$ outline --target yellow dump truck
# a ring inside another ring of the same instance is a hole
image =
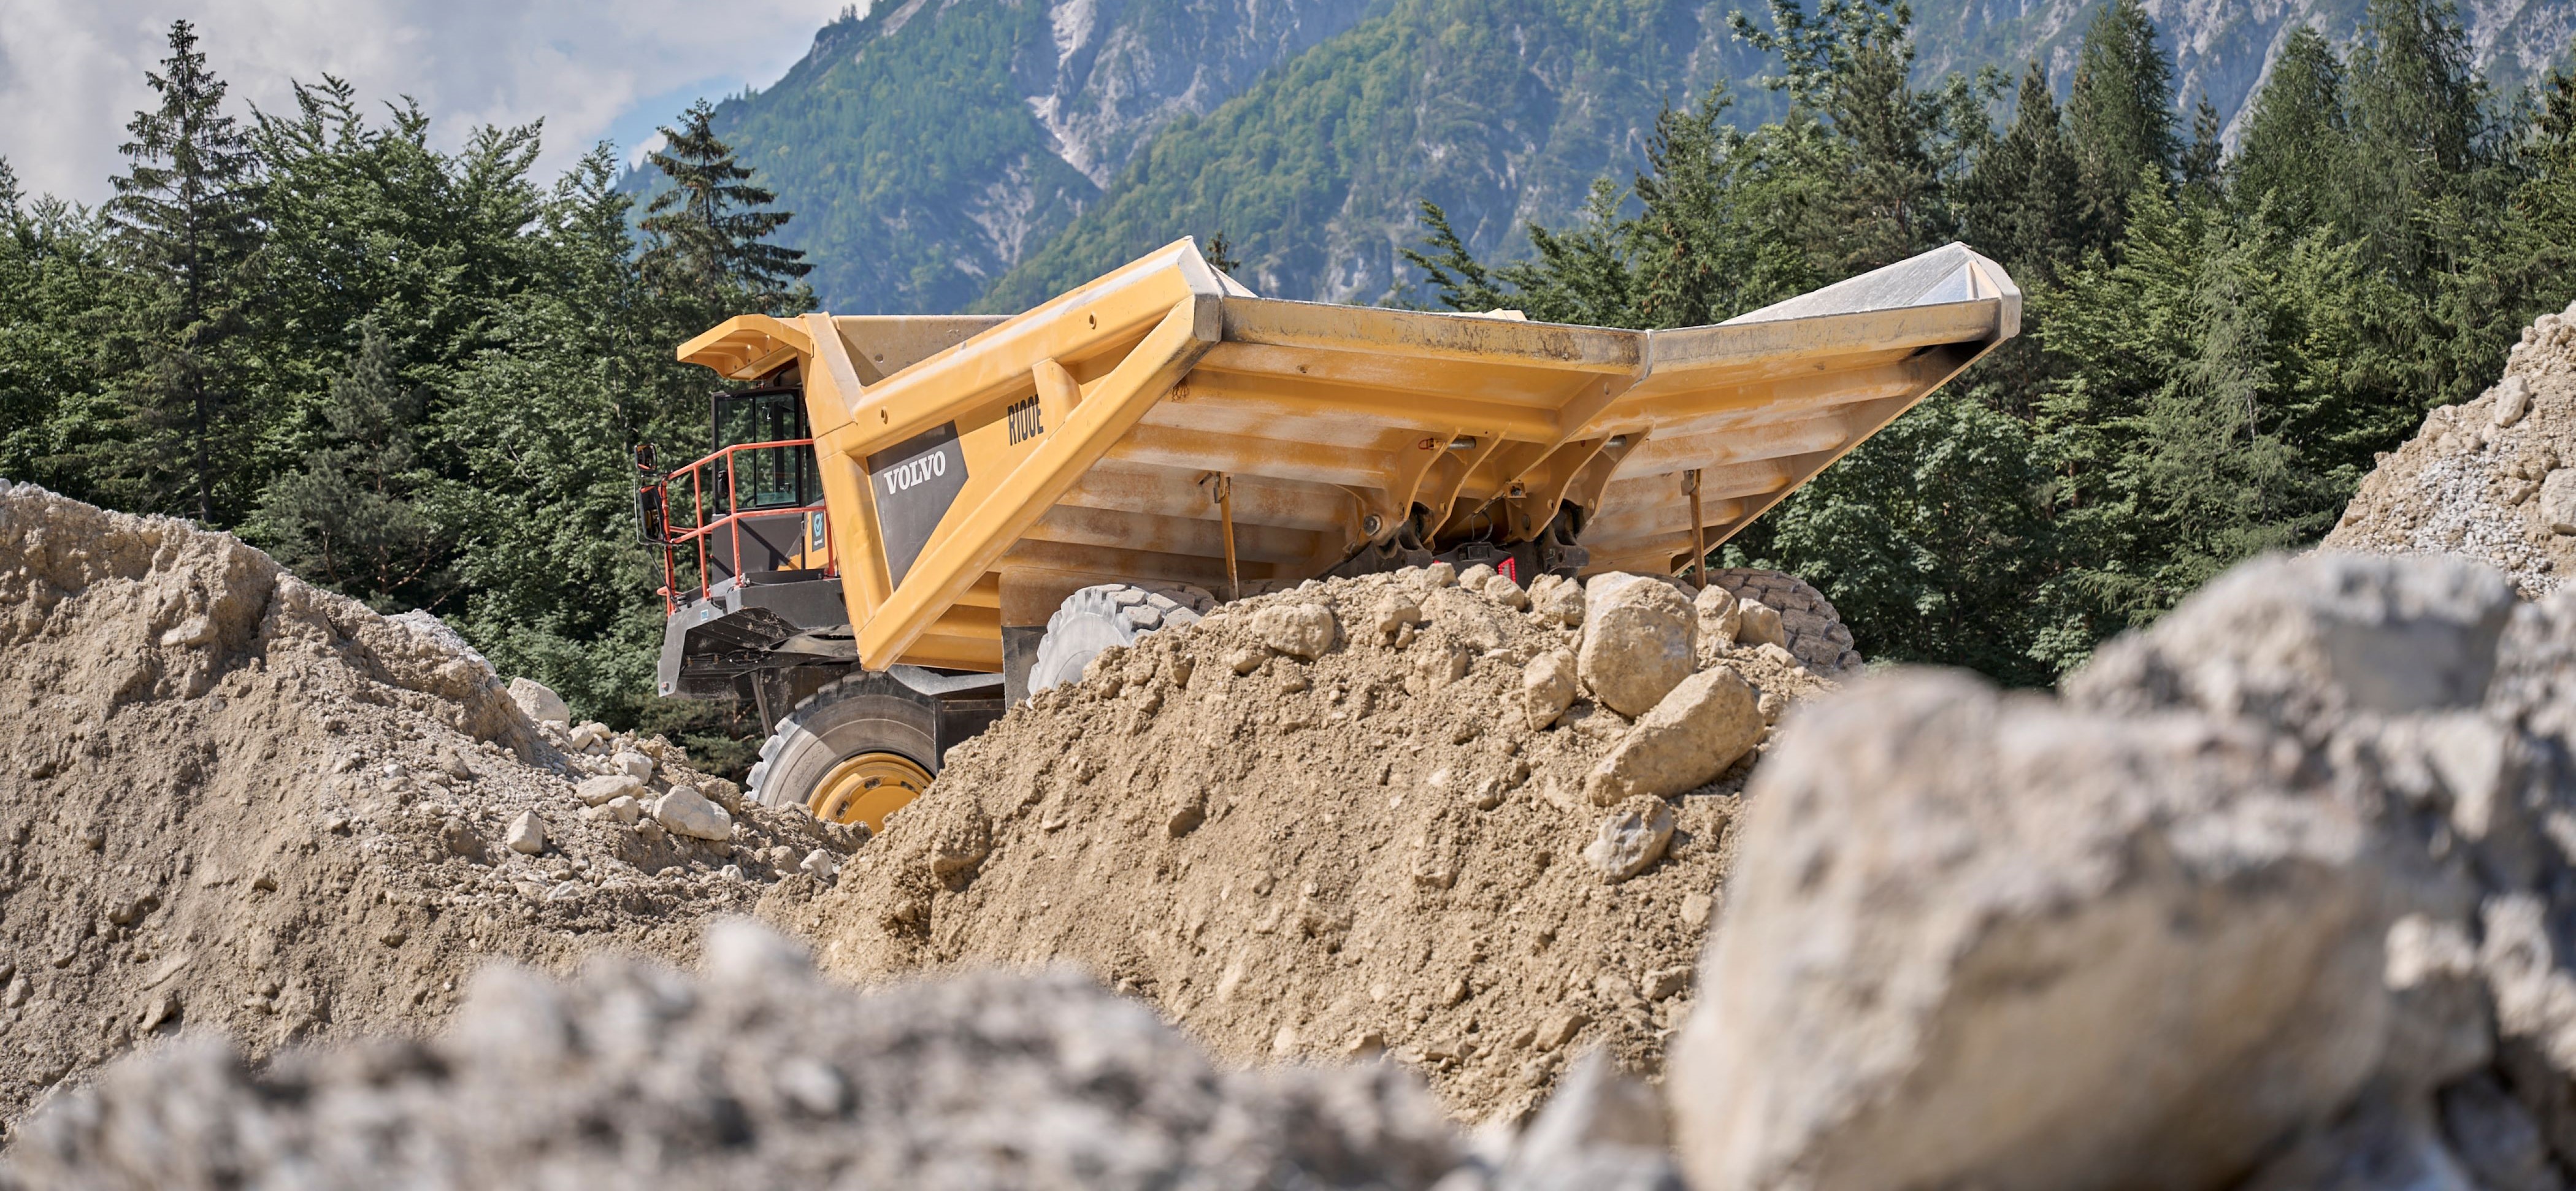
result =
[[[713,398],[713,454],[669,473],[641,452],[640,515],[663,555],[668,624],[658,678],[665,697],[752,699],[769,733],[749,785],[761,801],[873,826],[928,784],[949,747],[983,729],[1013,701],[1074,676],[1098,650],[1203,614],[1218,599],[1411,565],[1487,563],[1525,583],[1540,573],[1679,572],[2020,328],[2020,293],[2001,267],[1958,244],[1715,325],[1649,332],[1522,321],[1516,312],[1449,314],[1263,299],[1210,266],[1186,238],[1018,316],[738,316],[679,347],[679,357],[744,386]]]

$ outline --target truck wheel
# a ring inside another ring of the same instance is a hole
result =
[[[772,807],[802,806],[820,820],[863,823],[873,832],[882,830],[886,816],[921,794],[940,768],[935,739],[935,701],[887,675],[860,671],[834,681],[798,703],[765,741],[747,781],[751,798]]]
[[[1809,669],[1825,677],[1840,680],[1855,677],[1866,667],[1837,611],[1819,590],[1796,576],[1780,571],[1751,568],[1711,568],[1708,574],[1709,584],[1726,589],[1740,599],[1752,598],[1780,613],[1789,651]]]
[[[1202,589],[1184,585],[1104,584],[1078,590],[1067,598],[1049,620],[1027,678],[1031,694],[1063,683],[1079,681],[1087,664],[1105,648],[1130,645],[1138,638],[1155,630],[1191,624],[1216,604],[1213,595]]]

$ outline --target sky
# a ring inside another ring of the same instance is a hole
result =
[[[153,102],[144,74],[166,56],[168,27],[175,18],[194,22],[211,69],[231,86],[226,108],[246,121],[250,104],[271,112],[292,111],[291,85],[330,73],[345,78],[371,103],[409,95],[433,118],[433,138],[453,149],[479,124],[545,120],[541,173],[550,178],[607,137],[627,156],[696,97],[716,98],[773,82],[809,49],[812,37],[848,0],[188,0],[0,0],[0,150],[26,190],[94,204],[110,194],[108,178],[125,167],[117,151],[133,113]]]

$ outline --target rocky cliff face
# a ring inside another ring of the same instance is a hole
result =
[[[1418,238],[1416,202],[1438,200],[1474,249],[1487,254],[1524,251],[1523,226],[1569,219],[1595,178],[1636,168],[1655,112],[1730,80],[1739,121],[1774,116],[1777,102],[1750,83],[1768,65],[1726,31],[1727,4],[1671,0],[1029,0],[888,0],[823,28],[810,54],[769,90],[726,102],[717,126],[797,215],[781,239],[811,252],[824,307],[850,313],[1020,308],[1180,235],[1225,232],[1246,258],[1246,281],[1278,297],[1369,302],[1397,295],[1409,278],[1398,251]],[[2290,29],[2311,23],[2349,42],[2364,0],[2146,0],[2175,60],[2178,104],[2206,95],[2231,124],[2240,118]],[[1928,74],[2043,61],[2063,92],[2083,33],[2105,0],[1923,0],[1915,5],[1920,70]],[[2478,65],[2507,89],[2539,75],[2576,35],[2576,0],[2471,0],[2460,8]]]

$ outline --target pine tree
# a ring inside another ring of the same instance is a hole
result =
[[[2079,261],[2085,238],[2081,223],[2078,166],[2045,70],[2036,60],[2030,63],[2019,88],[2013,120],[2004,135],[1979,156],[1964,186],[1965,221],[1972,244],[2001,260],[2025,287],[2049,284]]]
[[[131,271],[152,283],[129,331],[141,342],[142,366],[127,382],[135,440],[122,458],[100,461],[139,486],[133,495],[149,505],[189,508],[202,523],[220,523],[240,496],[238,474],[254,411],[241,408],[237,342],[248,328],[245,306],[256,296],[252,272],[260,241],[256,160],[246,133],[220,109],[227,87],[209,72],[192,26],[183,19],[172,24],[163,71],[146,75],[162,104],[133,118],[122,152],[132,164],[126,175],[113,179],[115,194],[105,211]]]
[[[2446,199],[2467,196],[2500,180],[2490,173],[2495,147],[2484,109],[2485,91],[2473,68],[2467,36],[2447,0],[2371,0],[2354,51],[2349,103],[2354,152],[2350,168],[2336,181],[2352,203],[2348,232],[2366,240],[2373,255],[2399,277],[2425,277],[2455,263],[2437,258],[2440,251],[2423,216]]]
[[[300,469],[281,475],[267,485],[248,533],[298,574],[387,611],[400,607],[436,607],[454,593],[454,526],[434,508],[437,477],[423,466],[415,433],[427,401],[417,387],[401,385],[395,374],[390,344],[372,318],[361,326],[361,348],[330,389],[327,444],[307,454]]]
[[[2340,204],[2335,190],[2347,170],[2352,147],[2345,117],[2343,67],[2322,35],[2304,25],[2292,31],[2248,114],[2238,156],[2229,165],[2233,197],[2249,214],[2260,212],[2277,228],[2300,230],[2334,217]]]
[[[2194,104],[2191,140],[2183,149],[2179,162],[2180,180],[2186,192],[2207,201],[2218,202],[2224,195],[2222,124],[2216,109],[2205,93]]]
[[[2143,177],[2168,185],[2175,171],[2178,148],[2173,128],[2170,59],[2157,42],[2157,30],[2138,0],[2113,0],[2090,24],[2081,46],[2066,111],[2094,248],[2112,249],[2124,233],[2128,202]]]
[[[758,210],[775,202],[775,193],[749,182],[755,171],[738,163],[733,152],[712,130],[713,107],[702,99],[684,111],[680,129],[660,128],[666,144],[647,159],[669,179],[672,188],[653,198],[640,225],[650,240],[641,261],[647,279],[664,293],[679,295],[736,294],[753,309],[778,314],[811,305],[810,292],[798,281],[814,268],[802,260],[803,252],[769,242],[769,237],[793,218],[790,212]]]

